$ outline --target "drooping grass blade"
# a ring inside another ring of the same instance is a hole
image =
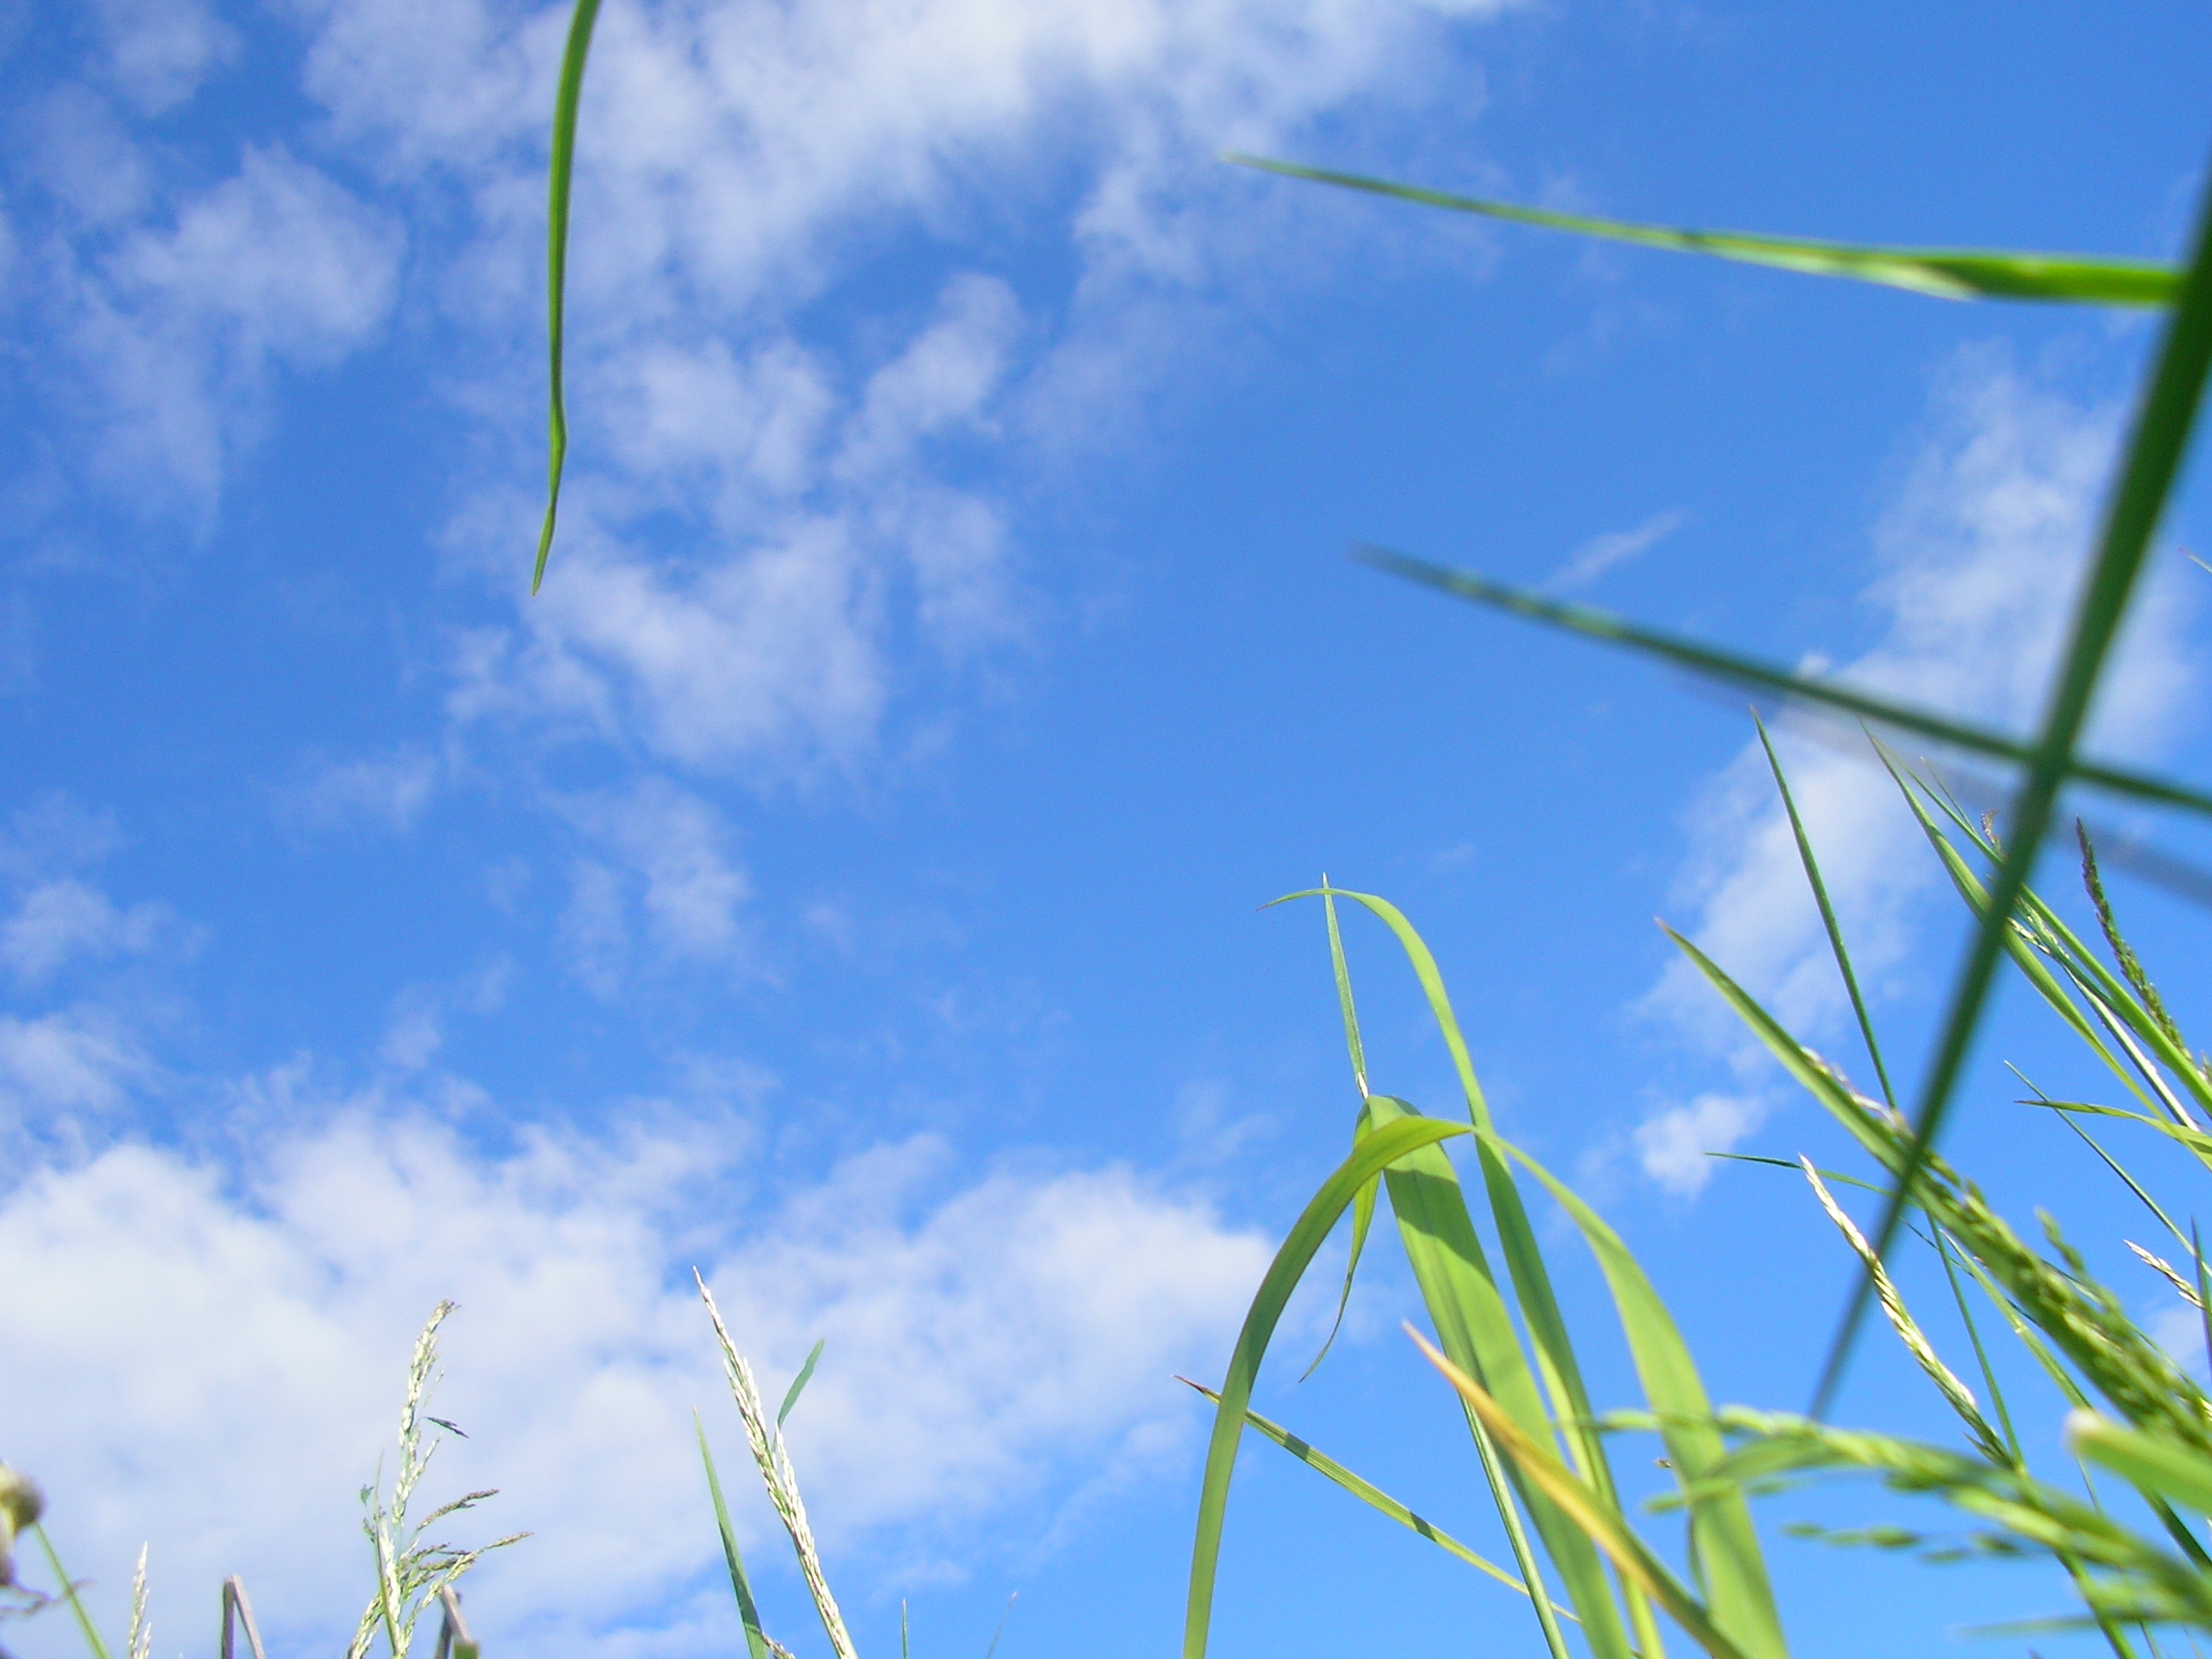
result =
[[[1960,971],[1943,1031],[1912,1127],[1911,1152],[1871,1242],[1876,1256],[1885,1255],[1950,1105],[2002,955],[2014,908],[2022,896],[2062,787],[2075,769],[2075,752],[2105,666],[2187,450],[2212,359],[2212,191],[2203,204],[2178,307],[2168,324],[2109,507],[2094,566],[2078,603],[2069,642],[2028,772],[2015,799],[1988,908]],[[1816,1395],[1815,1416],[1829,1404],[1871,1295],[1871,1276],[1862,1276],[1836,1338]]]
[[[563,380],[565,276],[574,149],[582,82],[600,0],[576,0],[560,70],[551,141],[548,235],[549,418],[550,429],[548,499],[533,572],[532,592],[535,596],[542,582],[555,532],[568,443]]]
[[[1261,1414],[1248,1410],[1245,1419],[1253,1429],[1359,1500],[1524,1596],[1530,1592],[1522,1580],[1475,1553],[1362,1477]],[[1185,1377],[1179,1379],[1218,1406],[1219,1396],[1213,1391]],[[1572,1611],[1555,1605],[1553,1611],[1562,1618],[1575,1620]]]
[[[1526,207],[1231,152],[1221,158],[1233,164],[1435,207],[1650,247],[1699,253],[1808,274],[1856,280],[1948,299],[1994,298],[2162,307],[2172,303],[2181,273],[2155,263],[2099,257],[1986,250],[1881,247],[1733,232],[1710,232],[1632,223]]]
[[[1370,544],[1359,544],[1351,551],[1353,560],[1468,600],[1662,659],[1698,675],[1826,705],[1870,720],[2011,762],[2032,764],[2039,748],[1936,714],[1634,623],[1595,607],[1552,599],[1543,594]],[[2069,776],[2115,793],[2212,814],[2212,796],[2191,786],[2074,757],[2069,761]]]
[[[770,1659],[770,1650],[760,1621],[757,1607],[742,1561],[732,1524],[702,1421],[695,1410],[695,1426],[726,1565],[744,1633],[750,1659]]]
[[[1284,1309],[1308,1266],[1361,1186],[1406,1153],[1469,1131],[1461,1126],[1433,1120],[1416,1119],[1382,1127],[1366,1136],[1311,1200],[1279,1250],[1247,1314],[1225,1375],[1205,1466],[1188,1598],[1182,1659],[1203,1659],[1206,1647],[1226,1504],[1244,1419],[1259,1367]]]

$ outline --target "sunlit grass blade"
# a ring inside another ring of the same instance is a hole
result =
[[[2075,1455],[2122,1476],[2137,1487],[2159,1493],[2201,1514],[2212,1515],[2212,1456],[2129,1428],[2091,1411],[2075,1410],[2065,1421],[2067,1447]]]
[[[2032,763],[2039,751],[2028,744],[1936,714],[1640,625],[1594,607],[1553,599],[1543,594],[1370,544],[1358,544],[1352,551],[1353,560],[1466,599],[1661,659],[1701,676],[1823,704],[1867,720],[2014,763]],[[2124,795],[2212,814],[2212,794],[2169,780],[2076,758],[2068,761],[2071,778]]]
[[[532,592],[534,596],[542,582],[555,532],[568,444],[563,379],[565,283],[574,161],[580,94],[600,0],[575,0],[557,85],[549,172],[548,259],[549,476],[547,502],[533,571]]]
[[[1522,1595],[1530,1594],[1522,1578],[1484,1558],[1362,1477],[1263,1415],[1248,1409],[1245,1419],[1249,1426],[1355,1498]],[[1216,1392],[1187,1378],[1179,1379],[1218,1406],[1219,1397]],[[1553,1605],[1554,1613],[1571,1620],[1576,1617],[1571,1609]]]
[[[826,1339],[821,1339],[816,1343],[784,1395],[775,1416],[776,1427],[781,1430],[811,1378],[826,1345]]]
[[[1754,709],[1752,716],[1793,832],[1803,868],[1828,938],[1834,959],[1845,988],[1885,1100],[1894,1107],[1895,1097],[1872,1023],[1810,839],[1765,723]]]
[[[2076,606],[2069,644],[2029,768],[2007,820],[2008,840],[1992,887],[1989,908],[1963,962],[1913,1124],[1909,1160],[1871,1240],[1877,1257],[1885,1255],[1951,1104],[1999,962],[2014,908],[2027,886],[2062,787],[2075,769],[2075,755],[2098,684],[2185,456],[2212,360],[2212,191],[2200,206],[2188,270],[2140,407],[2088,577]],[[1833,1395],[1869,1297],[1871,1280],[1863,1277],[1837,1334],[1816,1396],[1823,1407]]]
[[[1469,1131],[1460,1126],[1434,1120],[1415,1119],[1381,1127],[1364,1137],[1305,1207],[1271,1265],[1244,1320],[1223,1382],[1205,1467],[1193,1553],[1183,1647],[1184,1659],[1203,1659],[1206,1647],[1226,1504],[1244,1419],[1261,1362],[1289,1298],[1327,1237],[1364,1184],[1406,1153]]]
[[[1733,232],[1711,232],[1626,222],[1459,195],[1237,153],[1222,158],[1237,165],[1431,206],[1654,248],[1699,253],[1802,273],[1860,281],[1948,299],[2002,299],[2161,307],[2172,303],[2179,274],[2168,266],[2131,259],[1994,250],[1886,247]]]
[[[1650,1408],[1660,1418],[1669,1462],[1685,1492],[1694,1492],[1705,1473],[1727,1454],[1711,1419],[1711,1404],[1687,1346],[1654,1285],[1623,1240],[1580,1196],[1522,1150],[1499,1139],[1495,1145],[1542,1183],[1579,1230],[1605,1278]],[[1782,1659],[1787,1649],[1755,1528],[1741,1493],[1732,1491],[1692,1498],[1692,1557],[1699,1565],[1711,1618],[1751,1659]]]
[[[78,1583],[69,1577],[43,1524],[34,1522],[30,1530],[38,1541],[62,1596],[69,1607],[86,1644],[94,1659],[112,1659],[112,1655],[82,1601]]]
[[[1522,1474],[1567,1513],[1612,1559],[1624,1577],[1632,1580],[1715,1659],[1750,1659],[1713,1621],[1696,1598],[1636,1536],[1615,1505],[1607,1504],[1546,1449],[1526,1436],[1478,1382],[1408,1325],[1408,1334],[1492,1434],[1500,1448]]]
[[[1428,1148],[1408,1156],[1384,1176],[1400,1237],[1428,1314],[1445,1352],[1482,1382],[1529,1438],[1548,1443],[1553,1427],[1538,1382],[1474,1228],[1455,1170],[1439,1148]],[[1622,1659],[1629,1647],[1599,1553],[1576,1526],[1539,1490],[1521,1480],[1510,1461],[1494,1468],[1486,1449],[1485,1473],[1502,1517],[1512,1524],[1516,1486],[1568,1597],[1581,1616],[1592,1651],[1601,1659]],[[1364,1115],[1376,1125],[1420,1120],[1405,1103],[1387,1096],[1371,1095]],[[1595,1485],[1611,1490],[1602,1458],[1595,1461]],[[1571,1431],[1577,1441],[1595,1441],[1595,1436],[1577,1423]],[[1478,1419],[1470,1419],[1480,1447],[1487,1432]],[[1587,1448],[1577,1446],[1578,1464]],[[1542,1623],[1544,1603],[1535,1607]]]
[[[744,1567],[734,1530],[702,1419],[694,1411],[695,1427],[726,1563],[744,1634],[750,1659],[770,1659],[769,1648],[761,1624],[757,1607]]]

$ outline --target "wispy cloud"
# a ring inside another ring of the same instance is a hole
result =
[[[1633,529],[1607,532],[1594,537],[1574,551],[1549,580],[1553,588],[1571,591],[1588,586],[1611,570],[1638,557],[1686,522],[1684,514],[1674,508],[1657,513]]]
[[[1863,596],[1877,630],[1873,646],[1835,671],[1843,678],[2007,728],[2022,730],[2038,709],[2086,560],[2118,428],[2115,406],[2083,406],[2017,370],[2000,349],[1963,350],[1941,374],[1927,433],[1874,538],[1881,573]],[[1705,790],[1692,814],[1679,899],[1698,944],[1793,1027],[1819,1035],[1837,1030],[1844,996],[1764,755],[1753,741]],[[1893,789],[1862,746],[1822,741],[1785,720],[1778,741],[1860,973],[1879,994],[1918,933],[1917,915],[1940,872]],[[1687,963],[1675,962],[1644,1004],[1738,1066],[1742,1089],[1685,1105],[1662,1102],[1636,1137],[1645,1172],[1677,1192],[1695,1192],[1711,1167],[1686,1149],[1730,1150],[1765,1116],[1764,1067]],[[2092,744],[2106,754],[2152,755],[2181,730],[2199,669],[2184,636],[2193,607],[2185,589],[2158,581],[2137,610],[2095,714]]]

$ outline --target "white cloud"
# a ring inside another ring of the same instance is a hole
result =
[[[945,1148],[927,1139],[872,1152],[726,1235],[744,1135],[675,1126],[613,1146],[529,1135],[510,1158],[481,1158],[426,1121],[363,1109],[274,1140],[265,1161],[235,1173],[141,1146],[117,1146],[82,1166],[30,1172],[0,1204],[0,1416],[12,1437],[3,1454],[46,1483],[52,1526],[111,1619],[139,1540],[151,1538],[156,1619],[193,1606],[221,1573],[242,1572],[276,1642],[302,1646],[338,1640],[365,1589],[352,1495],[387,1438],[411,1332],[440,1296],[459,1298],[438,1410],[470,1433],[443,1449],[434,1491],[496,1484],[503,1495],[458,1532],[529,1526],[537,1534],[482,1572],[471,1618],[498,1647],[534,1652],[726,1650],[732,1637],[687,1417],[697,1404],[724,1448],[726,1477],[743,1468],[687,1267],[704,1266],[737,1337],[775,1387],[818,1337],[829,1342],[821,1370],[792,1424],[795,1457],[832,1560],[882,1528],[933,1557],[964,1527],[1053,1497],[1103,1447],[1158,1448],[1189,1414],[1171,1370],[1217,1364],[1269,1253],[1261,1237],[1225,1230],[1209,1209],[1117,1168],[1070,1173],[1006,1167],[959,1185]],[[764,1544],[766,1522],[747,1504],[739,1522]]]
[[[1632,530],[1607,532],[1591,538],[1571,554],[1552,580],[1553,586],[1571,590],[1589,586],[1609,570],[1638,557],[1682,525],[1685,515],[1680,511],[1670,509],[1657,513]]]
[[[14,914],[0,923],[0,960],[20,981],[33,983],[44,980],[70,961],[81,957],[143,953],[150,949],[168,915],[166,907],[146,902],[119,910],[105,893],[73,877],[41,884],[25,894]]]
[[[579,860],[572,873],[572,900],[562,929],[580,977],[600,996],[616,996],[638,957],[633,937],[641,927],[654,962],[732,964],[743,961],[746,939],[739,912],[753,895],[750,878],[732,855],[732,833],[722,815],[708,803],[662,779],[649,777],[625,793],[581,797],[564,803],[566,815],[601,856]]]
[[[312,768],[305,779],[281,796],[280,810],[285,817],[307,827],[326,830],[367,823],[401,832],[411,828],[436,789],[440,769],[435,757],[417,749],[404,747],[390,754],[341,762],[324,762]]]
[[[1683,1105],[1663,1109],[1637,1126],[1633,1137],[1638,1164],[1644,1174],[1668,1192],[1680,1197],[1694,1197],[1709,1181],[1714,1166],[1711,1153],[1731,1152],[1757,1129],[1766,1115],[1771,1103],[1754,1096],[1706,1093]]]
[[[2036,719],[2089,551],[2118,429],[2116,407],[2085,408],[2018,373],[1998,350],[1963,351],[1942,377],[1929,433],[1875,539],[1882,573],[1864,596],[1880,629],[1873,647],[1835,671],[1838,678],[2017,732]],[[1843,994],[1765,757],[1754,741],[1709,786],[1690,819],[1692,851],[1682,880],[1693,939],[1792,1027],[1814,1036],[1844,1012]],[[1940,869],[1888,781],[1865,753],[1786,722],[1777,740],[1861,977],[1877,994],[1916,936],[1915,915],[1938,883]],[[2185,591],[2154,578],[2135,614],[2094,720],[2092,746],[2103,753],[2145,756],[2171,740],[2184,716],[2197,672],[2183,635],[2192,610]],[[1646,1002],[1742,1066],[1752,1066],[1741,1031],[1685,961],[1669,966]],[[1698,1106],[1664,1108],[1646,1127],[1663,1170],[1678,1169],[1669,1149],[1699,1121]]]
[[[139,108],[149,114],[160,114],[190,100],[210,70],[236,58],[240,40],[201,0],[99,0],[96,15],[102,37],[107,76]]]

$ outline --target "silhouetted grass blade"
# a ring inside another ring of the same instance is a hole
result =
[[[1238,153],[1228,153],[1224,161],[1279,174],[1462,212],[1659,249],[1698,253],[1802,273],[1860,281],[1948,299],[1996,299],[2156,307],[2172,304],[2181,273],[2155,263],[2098,257],[1990,250],[1886,247],[1733,232],[1711,232],[1634,223],[1553,211],[1446,192]]]
[[[1595,607],[1558,601],[1532,591],[1492,581],[1486,577],[1366,544],[1356,544],[1351,556],[1355,561],[1459,597],[1583,635],[1655,655],[1698,675],[1820,703],[1877,722],[2013,762],[2032,764],[2038,751],[2030,744],[1936,714],[1632,623]],[[2116,793],[2212,814],[2212,794],[2156,776],[2076,759],[2070,763],[2072,777]]]

